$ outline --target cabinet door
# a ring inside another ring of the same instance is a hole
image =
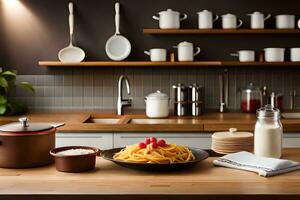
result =
[[[102,150],[105,149],[109,149],[113,147],[113,134],[111,133],[57,133],[56,136],[56,145],[57,147],[66,146],[77,146],[75,145],[82,146],[87,146],[96,147]]]
[[[191,147],[195,147],[205,149],[210,149],[211,145],[211,134],[207,133],[150,133],[152,134],[146,133],[115,133],[114,136],[114,148],[122,147],[133,144],[143,141],[146,137],[155,137],[159,138],[164,139],[169,143],[175,143]]]
[[[299,149],[300,145],[300,133],[284,133],[283,136],[283,147],[290,148],[294,147],[298,147]]]

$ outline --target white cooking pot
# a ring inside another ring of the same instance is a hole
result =
[[[198,55],[201,51],[200,47],[196,47],[197,51],[195,53],[194,51],[194,47],[193,43],[192,43],[185,41],[180,43],[176,46],[174,46],[174,48],[178,48],[178,61],[192,61],[194,60],[194,56]]]
[[[285,49],[283,48],[266,48],[264,49],[264,53],[265,61],[268,62],[283,62],[284,60],[284,53]]]
[[[237,51],[237,53],[232,53],[229,55],[234,56],[238,57],[240,62],[254,62],[255,60],[255,51],[251,50],[239,50],[241,51]]]
[[[159,25],[160,29],[179,29],[180,27],[180,21],[187,19],[187,15],[185,14],[181,14],[178,12],[171,9],[167,9],[166,11],[162,11],[157,14],[160,16],[153,16],[153,20],[154,19],[159,21]]]
[[[159,91],[157,91],[157,92],[149,94],[149,95],[145,97],[146,109],[146,116],[150,118],[165,118],[169,116],[169,98],[167,94],[162,93]]]
[[[229,14],[222,15],[222,28],[225,29],[233,29],[240,28],[242,26],[243,22],[242,20],[238,19],[237,19],[236,15],[235,15],[228,13]]]
[[[290,60],[293,62],[300,62],[300,48],[298,47],[294,47],[296,48],[291,48],[290,51]]]
[[[295,27],[295,15],[278,15],[274,18],[276,18],[276,28],[279,29],[294,29]]]
[[[148,51],[144,51],[145,54],[150,56],[150,60],[153,62],[166,61],[167,59],[167,51],[166,49],[154,48],[155,49],[151,49]]]
[[[213,16],[213,13],[212,12],[207,10],[203,10],[203,11],[197,13],[198,15],[198,28],[201,29],[212,29],[213,27],[213,23],[218,20],[219,16],[217,15]]]

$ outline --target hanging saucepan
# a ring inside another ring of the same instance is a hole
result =
[[[0,167],[5,168],[24,168],[37,167],[47,165],[52,163],[53,159],[49,153],[51,149],[55,148],[55,138],[56,128],[65,124],[52,125],[45,123],[28,123],[28,119],[25,117],[19,119],[20,123],[11,123],[6,125],[0,126]]]

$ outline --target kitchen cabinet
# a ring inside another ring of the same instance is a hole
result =
[[[113,133],[57,133],[56,136],[56,147],[67,146],[89,146],[96,147],[102,149],[108,149],[113,148]]]
[[[204,149],[210,149],[211,141],[211,134],[203,133],[115,133],[114,136],[114,148],[122,147],[143,141],[146,137],[154,137],[161,138],[165,139],[168,143],[175,143],[188,146],[191,147],[196,147]]]

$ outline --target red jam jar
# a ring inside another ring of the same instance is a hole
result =
[[[262,105],[262,93],[260,89],[260,88],[253,86],[253,85],[251,82],[247,87],[241,90],[241,108],[242,112],[253,113],[255,113]]]

